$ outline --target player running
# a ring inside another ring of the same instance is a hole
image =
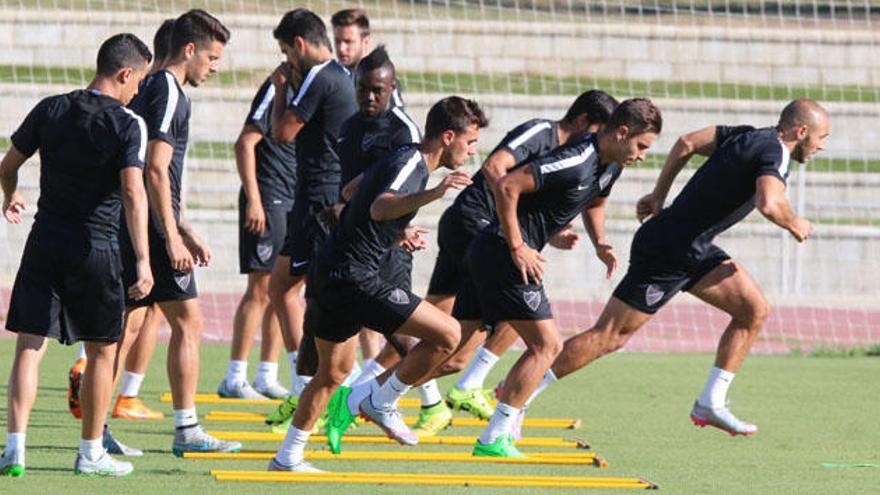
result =
[[[387,335],[399,333],[419,338],[420,342],[406,356],[392,375],[380,386],[374,379],[366,397],[352,397],[350,393],[343,393],[333,406],[349,412],[351,421],[358,410],[377,424],[392,438],[411,446],[419,441],[404,423],[397,406],[398,399],[414,384],[422,380],[454,350],[458,342],[460,328],[455,320],[409,291],[393,285],[381,276],[381,260],[399,240],[420,207],[441,198],[448,189],[465,187],[471,180],[462,172],[451,172],[434,189],[424,190],[429,174],[440,167],[455,170],[474,154],[479,130],[488,123],[476,102],[450,96],[435,104],[429,111],[422,144],[404,147],[390,155],[386,160],[367,169],[342,216],[341,222],[321,250],[310,272],[306,325],[313,332],[319,355],[319,371],[306,388],[281,448],[268,466],[271,471],[316,471],[304,458],[303,450],[314,425],[334,391],[350,372],[355,359],[357,340],[353,338],[363,325]]]
[[[719,342],[714,365],[689,417],[696,425],[717,427],[733,435],[750,435],[757,432],[758,427],[735,417],[726,405],[727,390],[764,324],[769,308],[761,289],[743,267],[712,242],[714,238],[740,221],[755,208],[766,218],[787,231],[799,242],[805,241],[812,232],[811,223],[793,213],[785,196],[786,181],[790,170],[790,158],[803,164],[823,148],[830,131],[830,121],[826,110],[813,100],[799,98],[784,107],[776,127],[755,128],[750,126],[712,126],[681,136],[671,150],[653,191],[638,201],[636,214],[640,220],[651,217],[634,235],[629,270],[591,329],[566,341],[563,349],[541,382],[538,391],[607,354],[623,347],[632,335],[680,291],[685,291],[730,315],[731,319]],[[708,157],[667,209],[663,205],[676,176],[695,154]]]
[[[0,185],[3,191],[3,212],[8,223],[19,224],[26,203],[17,189],[18,171],[30,155],[40,151],[41,173],[38,208],[14,285],[6,328],[18,334],[10,381],[6,448],[0,460],[0,475],[21,477],[25,471],[25,442],[27,423],[36,398],[39,366],[50,336],[67,345],[83,341],[89,363],[80,390],[82,419],[81,438],[73,472],[86,476],[123,476],[133,472],[132,464],[112,458],[103,447],[102,432],[113,389],[113,375],[118,341],[122,337],[124,297],[140,301],[153,287],[147,238],[148,207],[142,172],[145,162],[147,131],[144,120],[123,106],[137,94],[139,84],[146,74],[151,55],[146,45],[133,34],[117,34],[103,43],[97,54],[97,74],[86,89],[43,99],[30,113],[11,138],[11,146],[0,165]],[[123,287],[118,239],[120,209],[123,204],[132,247],[134,277]]]
[[[514,445],[511,434],[528,399],[563,346],[543,286],[543,258],[540,252],[552,236],[569,224],[576,215],[582,214],[585,227],[600,260],[606,265],[608,277],[616,267],[617,259],[604,234],[604,207],[613,185],[625,167],[644,159],[646,152],[663,126],[660,110],[647,99],[630,99],[617,107],[602,131],[563,147],[507,174],[493,187],[498,219],[474,238],[468,249],[465,260],[465,281],[456,299],[453,314],[462,324],[462,346],[484,324],[510,323],[528,347],[508,374],[497,405],[488,425],[477,441],[473,451],[476,456],[522,457]]]

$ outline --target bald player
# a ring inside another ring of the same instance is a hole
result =
[[[810,222],[794,214],[785,196],[790,158],[803,164],[824,147],[830,128],[829,115],[819,104],[809,99],[798,99],[788,104],[782,112],[777,127],[715,126],[702,129],[681,136],[671,150],[653,191],[638,201],[636,214],[640,220],[651,217],[634,235],[629,270],[614,292],[593,328],[566,341],[563,350],[543,379],[535,395],[555,381],[624,346],[631,336],[678,292],[685,291],[728,314],[731,319],[719,342],[715,362],[704,387],[690,414],[692,421],[698,426],[713,426],[734,435],[750,435],[757,432],[757,426],[737,419],[725,405],[728,388],[763,326],[769,310],[768,304],[760,288],[743,267],[712,242],[715,237],[740,221],[755,209],[773,223],[786,230],[799,242],[805,241],[813,231]],[[696,153],[708,157],[668,208],[662,208],[668,192],[678,173]]]

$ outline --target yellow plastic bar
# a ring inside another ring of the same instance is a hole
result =
[[[551,465],[594,465],[600,467],[606,466],[603,460],[594,454],[569,454],[565,457],[561,456],[544,456],[539,453],[531,454],[523,458],[476,457],[468,453],[414,452],[370,451],[352,451],[335,454],[324,451],[306,451],[305,456],[308,460],[373,461],[445,462],[470,463],[530,464]],[[274,457],[276,451],[248,451],[236,453],[211,453],[189,452],[184,453],[184,457],[190,459],[235,460],[268,460]]]
[[[212,431],[209,433],[221,440],[240,441],[263,441],[274,442],[283,440],[285,435],[267,432],[229,431]],[[587,444],[579,440],[568,440],[550,437],[524,437],[515,443],[519,447],[557,447],[588,448]],[[420,438],[419,442],[424,445],[460,445],[473,446],[477,439],[477,436],[436,436]],[[343,443],[356,444],[394,444],[398,442],[383,436],[372,436],[350,435],[344,437]],[[328,437],[321,435],[313,435],[309,438],[309,442],[320,443],[326,443]]]
[[[209,421],[228,422],[263,423],[266,415],[258,413],[231,411],[210,411],[205,419]],[[581,425],[581,419],[533,418],[526,418],[523,423],[523,427],[536,428],[545,428],[578,429]],[[475,418],[453,418],[451,425],[463,427],[478,427],[485,426],[489,422]],[[405,417],[404,420],[408,425],[413,425],[418,421],[418,417]],[[360,423],[364,422],[360,417],[356,420]]]
[[[248,399],[223,398],[215,394],[202,394],[200,393],[195,395],[195,402],[198,404],[226,404],[249,405],[276,405],[282,402],[276,399],[268,399],[264,400]],[[399,407],[404,408],[415,408],[420,407],[420,403],[419,399],[407,398],[402,398],[399,402]],[[165,392],[160,398],[160,402],[168,403],[172,402],[172,397],[170,392]]]

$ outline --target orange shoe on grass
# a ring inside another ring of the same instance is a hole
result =
[[[163,413],[152,409],[147,406],[137,397],[118,396],[117,400],[112,412],[112,417],[133,420],[159,420],[165,417]]]
[[[79,394],[79,390],[82,382],[82,378],[86,367],[87,361],[86,359],[78,359],[70,370],[68,378],[68,404],[70,412],[75,418],[80,419],[82,415],[80,407]]]

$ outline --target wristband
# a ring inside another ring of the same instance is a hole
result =
[[[511,252],[515,252],[519,249],[523,247],[525,244],[525,242],[523,240],[519,245],[514,248],[511,248],[510,250]]]

